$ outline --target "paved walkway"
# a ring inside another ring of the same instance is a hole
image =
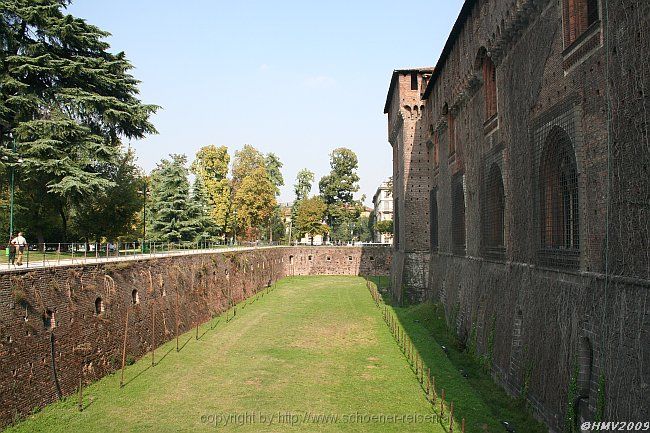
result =
[[[280,246],[261,246],[259,247],[226,247],[202,249],[196,249],[178,250],[159,252],[141,253],[125,252],[120,255],[105,257],[96,257],[94,252],[89,252],[87,256],[82,253],[77,257],[56,258],[56,255],[48,254],[44,255],[37,251],[30,251],[29,257],[25,254],[22,266],[12,265],[8,262],[8,257],[4,257],[0,258],[0,273],[20,271],[27,269],[60,267],[74,265],[96,264],[100,263],[143,260],[156,258],[198,254],[207,254],[222,253],[232,251],[245,251],[269,248],[277,248]]]

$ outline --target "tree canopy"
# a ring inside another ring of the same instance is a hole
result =
[[[296,183],[294,186],[295,197],[295,201],[298,202],[308,197],[308,196],[311,191],[313,182],[315,178],[313,173],[307,169],[303,169],[298,172],[296,179]]]
[[[277,205],[275,194],[275,186],[271,181],[264,167],[261,166],[256,168],[248,175],[242,179],[240,184],[235,193],[233,205],[236,212],[236,223],[238,232],[242,233],[249,229],[248,237],[257,236],[259,227],[268,227],[273,212]]]
[[[306,235],[313,241],[313,236],[325,234],[328,230],[328,227],[324,222],[327,206],[321,198],[316,196],[314,197],[302,199],[297,205],[295,220],[295,225],[297,230],[300,235]]]
[[[151,202],[152,239],[167,242],[195,241],[200,232],[200,223],[197,219],[196,206],[190,204],[188,171],[186,167],[187,159],[184,155],[170,155],[170,159],[163,159],[151,174]]]
[[[62,232],[58,240],[66,239],[73,208],[115,187],[115,179],[107,175],[106,167],[117,166],[124,158],[121,139],[141,138],[157,131],[148,118],[158,110],[157,106],[142,103],[138,98],[138,82],[129,72],[133,67],[123,53],[111,54],[109,44],[105,40],[110,34],[64,12],[69,0],[3,0],[0,18],[0,166],[5,170],[16,167],[17,196],[27,199],[18,204],[44,220],[55,214],[60,218]],[[46,228],[39,222],[29,220],[37,225],[32,226],[40,239]]]
[[[191,167],[192,171],[200,181],[199,186],[203,188],[204,197],[200,197],[206,200],[207,210],[212,221],[215,234],[223,235],[227,230],[227,226],[231,205],[231,187],[230,182],[227,177],[230,159],[227,146],[219,146],[209,145],[201,148],[197,153],[194,161]]]

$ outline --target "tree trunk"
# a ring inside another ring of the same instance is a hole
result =
[[[67,242],[67,216],[64,211],[63,207],[59,207],[59,214],[61,218],[62,225],[63,241],[64,243]]]

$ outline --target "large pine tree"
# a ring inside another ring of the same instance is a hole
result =
[[[67,228],[68,211],[72,204],[113,185],[112,181],[102,176],[99,166],[115,163],[120,159],[120,138],[140,138],[156,130],[148,120],[158,107],[144,104],[137,98],[138,82],[129,72],[132,66],[123,53],[111,54],[105,39],[110,34],[64,12],[70,0],[3,0],[0,15],[0,165],[5,170],[14,164],[19,187],[41,196],[46,194],[61,218],[64,232]]]
[[[197,208],[190,201],[189,191],[188,170],[185,165],[187,161],[185,155],[172,155],[170,160],[163,159],[151,174],[151,214],[152,238],[157,241],[172,242],[195,241],[200,234],[201,227],[197,221]]]

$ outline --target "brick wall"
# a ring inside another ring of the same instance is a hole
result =
[[[650,202],[650,155],[647,126],[650,2],[588,1],[600,9],[600,21],[575,27],[583,34],[565,40],[567,5],[587,5],[587,0],[519,0],[515,2],[467,0],[424,94],[419,130],[433,132],[431,141],[438,144],[439,167],[430,166],[430,185],[437,190],[438,247],[430,256],[428,294],[444,302],[449,320],[462,339],[475,334],[479,354],[492,358],[494,375],[513,395],[524,393],[536,412],[554,431],[564,430],[565,415],[574,407],[566,400],[572,372],[577,365],[584,383],[585,346],[592,348],[590,385],[577,409],[582,417],[592,420],[601,409],[605,419],[641,420],[650,410],[648,399],[642,397],[650,382],[650,372],[647,367],[650,343],[650,306],[647,302],[650,273],[648,206]],[[544,224],[541,168],[545,149],[558,131],[569,140],[575,163],[577,200],[571,212],[578,224],[564,222],[559,231],[566,239],[566,226],[578,231],[579,245],[564,243],[548,257],[541,240]],[[494,208],[486,183],[496,166],[503,179],[503,246],[490,245],[490,210]],[[495,63],[497,115],[490,119],[486,99],[487,92],[482,66],[486,55]],[[452,193],[460,181],[464,188],[464,224],[454,219]],[[466,249],[454,248],[454,227],[465,227]],[[394,171],[396,185],[411,181],[403,172]],[[396,159],[413,160],[417,155],[403,155],[392,146]],[[424,211],[414,217],[424,223],[430,221]],[[455,154],[449,153],[452,135],[455,140]],[[598,407],[598,398],[605,395],[604,407]],[[584,20],[582,8],[573,18]],[[598,389],[601,377],[605,384],[604,392]]]
[[[256,293],[270,282],[286,275],[345,274],[387,275],[391,258],[390,247],[283,247],[257,250],[159,258],[81,266],[67,266],[48,269],[24,270],[0,274],[0,425],[4,425],[27,414],[36,407],[41,407],[57,399],[57,383],[63,396],[74,392],[82,372],[85,383],[96,380],[120,367],[125,324],[128,316],[127,354],[136,358],[174,337],[177,317],[180,334],[226,310],[232,305]],[[138,303],[133,305],[133,290],[137,290]],[[103,307],[97,315],[98,298]],[[155,315],[155,327],[152,334],[152,315]]]

